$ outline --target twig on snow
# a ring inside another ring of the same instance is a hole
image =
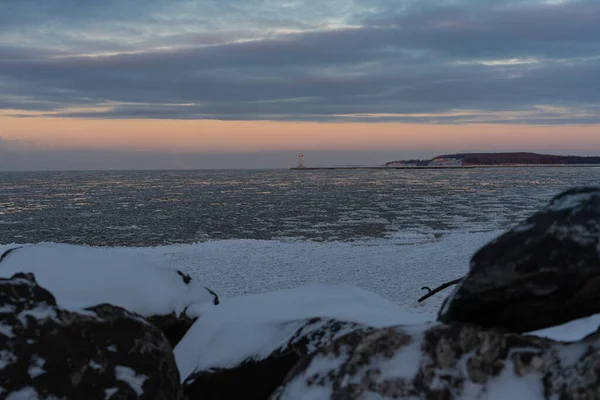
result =
[[[445,283],[439,286],[432,290],[429,286],[425,286],[420,289],[429,291],[425,294],[425,295],[418,299],[418,302],[421,302],[432,296],[437,293],[445,289],[450,286],[457,284],[461,282],[463,278],[459,278]]]

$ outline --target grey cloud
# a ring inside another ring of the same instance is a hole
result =
[[[572,123],[595,120],[581,111],[597,110],[600,100],[600,3],[580,2],[557,5],[460,2],[455,7],[419,5],[402,6],[401,12],[370,13],[362,18],[361,28],[314,31],[256,40],[256,30],[247,30],[170,34],[160,40],[184,47],[168,51],[151,51],[102,57],[51,57],[52,50],[18,47],[0,57],[0,87],[8,98],[0,103],[0,108],[47,111],[76,106],[109,107],[103,112],[58,112],[57,116],[89,118],[135,118],[248,119],[344,121],[344,114],[440,113],[458,109],[489,111],[527,110],[538,104],[569,106],[583,115],[580,119],[542,115],[521,120],[530,123]],[[466,119],[446,117],[383,117],[378,120],[463,123]],[[480,62],[512,58],[533,58],[533,63],[486,65]],[[90,10],[70,10],[71,17],[92,18]],[[112,42],[90,41],[91,49],[110,48]],[[255,37],[252,41],[218,44],[245,36]],[[240,2],[225,4],[239,12]],[[379,2],[380,11],[393,3]],[[136,47],[115,43],[127,51]],[[152,2],[149,8],[161,6],[160,2]]]

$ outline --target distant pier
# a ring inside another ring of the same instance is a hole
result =
[[[389,166],[391,167],[383,166],[331,166],[329,167],[292,167],[291,170],[355,170],[374,169],[378,170],[395,169],[462,169],[477,168],[477,166]]]

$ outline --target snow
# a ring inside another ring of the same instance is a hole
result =
[[[598,189],[589,192],[577,193],[566,196],[561,196],[553,200],[549,205],[544,208],[545,211],[561,211],[565,210],[570,209],[576,210],[582,206],[582,204],[591,201],[595,197],[600,196],[600,192]]]
[[[514,366],[509,362],[504,368],[499,376],[491,379],[487,384],[485,396],[486,400],[526,399],[545,399],[543,384],[543,376],[536,374],[529,374],[525,376],[517,376],[514,371]]]
[[[119,389],[115,387],[113,388],[111,388],[105,389],[105,399],[108,400],[116,393],[117,393]]]
[[[31,378],[33,379],[47,372],[42,368],[45,364],[45,360],[42,359],[34,355],[30,361],[32,364],[28,369],[28,373]]]
[[[531,332],[529,334],[561,341],[577,341],[594,332],[600,327],[600,314],[596,314],[591,316],[571,321],[564,324],[543,329]]]
[[[236,365],[248,357],[265,357],[280,346],[286,343],[306,319],[317,317],[329,317],[344,321],[351,321],[374,327],[381,327],[399,324],[422,324],[430,319],[424,315],[408,312],[402,307],[371,292],[344,284],[312,284],[296,288],[261,294],[244,296],[223,300],[219,306],[211,309],[199,310],[202,314],[175,348],[175,356],[183,380],[195,370]],[[300,321],[296,325],[285,322]]]
[[[19,390],[11,393],[6,397],[6,400],[32,400],[39,399],[39,396],[37,392],[34,388],[30,387],[26,387],[24,388]]]
[[[122,307],[145,316],[169,314],[174,311],[179,314],[192,304],[213,302],[213,297],[196,279],[186,285],[176,272],[144,257],[123,254],[114,250],[62,244],[41,244],[23,247],[10,253],[0,264],[0,277],[8,278],[18,272],[33,272],[38,283],[54,295],[58,305],[66,309],[73,311],[103,303],[108,303]]]
[[[8,304],[3,304],[5,305],[0,306],[0,313],[5,313],[9,314],[13,313],[16,309],[16,307],[12,305]]]
[[[4,350],[0,350],[0,370],[4,369],[5,368],[9,365],[13,363],[17,360],[16,356],[11,352],[3,349]]]
[[[98,363],[93,360],[90,360],[89,366],[93,369],[102,369],[102,366]]]
[[[143,389],[143,385],[148,377],[142,374],[138,374],[132,369],[128,367],[122,366],[115,366],[115,375],[117,380],[120,380],[126,383],[135,391],[138,396],[142,396],[144,394]]]
[[[0,277],[9,277],[18,272],[33,272],[41,285],[53,293],[61,306],[73,310],[106,302],[119,305],[143,315],[162,314],[187,310],[188,314],[201,316],[174,351],[183,380],[196,368],[225,367],[234,365],[248,357],[262,357],[286,343],[307,318],[321,316],[353,321],[372,326],[388,326],[398,324],[422,324],[434,320],[443,300],[453,289],[448,289],[421,303],[415,301],[422,295],[421,286],[434,286],[462,276],[467,272],[470,258],[479,248],[503,232],[456,232],[438,238],[430,237],[387,239],[359,242],[331,242],[231,240],[148,248],[98,248],[57,244],[30,245],[10,253],[0,264]],[[600,314],[558,326],[529,333],[565,341],[580,340],[600,326]],[[173,269],[178,269],[193,276],[192,285],[186,285]],[[209,287],[219,294],[221,303],[215,307],[212,296],[201,285]],[[0,245],[0,252],[18,245]],[[574,359],[578,354],[564,354],[565,359]],[[42,316],[41,310],[34,311],[32,315]],[[108,350],[117,351],[114,345]]]
[[[12,327],[9,325],[4,325],[4,324],[0,322],[0,334],[5,336],[9,338],[14,338],[14,333]]]
[[[392,358],[379,362],[379,367],[381,371],[380,380],[403,378],[410,380],[416,376],[420,368],[420,362],[423,353],[421,347],[423,343],[423,335],[413,335],[411,343],[404,346],[401,349],[396,351]]]
[[[422,286],[434,287],[444,282],[461,277],[468,271],[470,258],[481,247],[503,231],[453,233],[438,238],[401,231],[393,238],[359,242],[321,242],[264,240],[225,240],[183,245],[164,246],[151,248],[118,248],[113,251],[153,258],[162,264],[184,271],[218,293],[220,297],[230,297],[292,288],[312,283],[342,283],[360,287],[378,294],[416,312],[425,314],[434,318],[450,288],[420,303],[416,300],[423,295]]]
[[[27,309],[23,310],[18,314],[18,318],[23,325],[27,327],[27,317],[31,317],[37,320],[49,319],[53,319],[57,317],[56,311],[53,307],[43,304],[31,309]]]

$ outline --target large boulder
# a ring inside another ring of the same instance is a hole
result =
[[[40,285],[53,293],[59,306],[65,309],[76,312],[84,308],[106,303],[121,307],[141,315],[162,329],[174,348],[199,315],[187,311],[191,306],[204,305],[214,306],[219,303],[218,296],[212,291],[182,272],[162,266],[142,257],[121,252],[117,249],[108,249],[62,244],[53,244],[47,243],[9,249],[0,256],[0,277],[7,278],[18,272],[33,273]]]
[[[566,344],[536,337],[483,329],[473,324],[440,325],[420,329],[401,327],[382,328],[369,331],[355,331],[336,340],[330,345],[315,352],[297,364],[271,398],[275,400],[309,399],[441,399],[540,399],[559,398],[563,400],[580,399],[597,399],[600,388],[600,338],[595,334],[578,343]]]
[[[213,368],[206,370],[198,370],[188,376],[183,383],[183,391],[188,400],[248,399],[253,400],[267,399],[275,389],[279,387],[290,370],[303,358],[317,349],[328,346],[336,339],[354,331],[367,331],[371,328],[356,323],[339,321],[332,319],[313,318],[313,319],[274,324],[272,329],[290,333],[288,340],[282,344],[265,357],[249,358],[231,368]]]
[[[468,322],[491,328],[503,328],[513,332],[526,332],[561,324],[571,320],[592,315],[600,312],[600,188],[583,187],[569,190],[556,196],[546,207],[478,251],[472,259],[469,273],[455,289],[440,311],[439,320],[443,322]]]
[[[190,400],[230,398],[264,399],[282,382],[286,374],[299,360],[317,349],[328,345],[341,336],[357,330],[365,331],[377,327],[394,325],[400,323],[423,323],[427,317],[410,314],[397,305],[370,292],[346,285],[318,284],[274,292],[228,299],[224,299],[219,307],[205,310],[175,349],[175,353],[180,372],[184,378],[184,392]]]
[[[0,278],[0,397],[27,398],[110,399],[179,399],[181,395],[180,378],[171,347],[161,331],[148,323],[138,315],[108,304],[100,305],[82,310],[78,313],[68,311],[57,306],[54,297],[51,293],[37,285],[33,275],[19,273],[8,279]]]

